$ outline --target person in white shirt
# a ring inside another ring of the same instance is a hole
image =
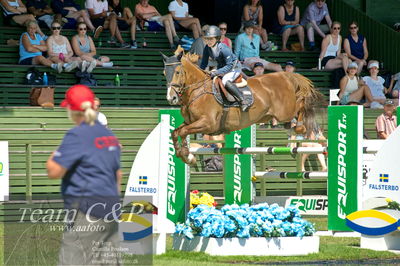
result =
[[[107,117],[101,112],[99,111],[101,104],[101,102],[99,98],[97,97],[95,97],[94,102],[94,109],[98,114],[97,119],[99,122],[101,124],[107,127],[108,123]]]
[[[378,76],[379,70],[379,62],[375,60],[370,60],[368,64],[368,68],[370,75],[371,76],[365,76],[362,78],[365,83],[369,88],[371,92],[371,94],[374,100],[371,104],[371,108],[377,108],[382,109],[384,104],[386,100],[386,98],[385,94],[389,93],[388,92],[388,88],[384,87],[385,80],[380,76]]]
[[[116,38],[120,43],[121,48],[128,48],[132,45],[123,41],[117,22],[117,14],[109,12],[108,2],[105,0],[86,0],[85,4],[90,16],[92,22],[95,27],[102,26],[106,29],[109,29],[111,37],[108,43],[113,45],[116,44]]]
[[[189,9],[188,4],[184,2],[181,0],[175,0],[170,2],[168,9],[172,16],[175,21],[181,26],[186,29],[190,29],[193,33],[193,37],[196,39],[200,37],[202,32],[200,23],[199,19],[189,15]]]

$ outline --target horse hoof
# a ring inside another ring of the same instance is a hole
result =
[[[194,155],[190,153],[187,158],[188,164],[191,165],[195,165],[197,161],[195,156]]]

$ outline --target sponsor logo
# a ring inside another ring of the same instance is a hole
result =
[[[337,146],[338,152],[337,162],[338,164],[338,206],[337,213],[339,218],[344,220],[346,217],[345,213],[348,193],[347,191],[346,178],[347,169],[346,166],[347,144],[346,139],[347,133],[347,124],[346,122],[347,118],[346,114],[343,114],[342,118],[338,120],[338,148]]]
[[[157,193],[157,188],[151,187],[153,188],[143,187],[129,187],[129,191],[135,193],[144,193],[153,194]]]
[[[389,182],[389,175],[387,174],[380,174],[379,177],[379,182],[387,182],[385,183]]]
[[[95,146],[99,149],[114,147],[119,146],[119,142],[117,138],[114,136],[101,136],[103,137],[99,137],[95,138],[94,143],[95,141]]]
[[[175,155],[175,149],[173,144],[172,135],[172,131],[175,130],[175,117],[171,116],[170,115],[171,118],[169,131],[170,131],[169,143],[168,148],[168,175],[167,196],[167,210],[168,214],[173,215],[175,215],[176,211],[175,209],[176,203],[176,172],[175,159],[174,161]]]
[[[327,209],[328,205],[328,200],[326,199],[314,199],[310,198],[306,199],[293,198],[290,202],[290,205],[294,205],[300,210],[306,213],[308,211],[323,211]]]
[[[121,214],[121,221],[123,222],[127,222],[132,223],[138,225],[135,229],[137,229],[133,232],[123,232],[123,240],[126,241],[134,241],[142,239],[147,237],[151,235],[153,230],[152,223],[150,221],[143,217],[133,213],[123,213],[125,214]]]
[[[241,168],[241,163],[240,158],[238,154],[235,154],[234,157],[234,197],[235,203],[241,202],[242,196],[242,190],[241,175],[242,177]],[[241,135],[235,132],[234,137],[234,148],[240,148],[241,146]]]
[[[380,184],[379,183],[389,183],[389,174],[379,174],[379,182],[378,184],[373,184],[373,183],[368,185],[368,188],[372,190],[376,190],[391,191],[399,191],[399,187],[398,185]]]
[[[347,215],[346,220],[346,225],[355,231],[367,235],[372,235],[374,236],[387,234],[395,231],[400,229],[400,219],[398,220],[387,213],[381,211],[375,210],[363,210],[361,211],[357,211]]]
[[[147,185],[147,181],[148,177],[146,176],[139,176],[139,184],[142,185]]]

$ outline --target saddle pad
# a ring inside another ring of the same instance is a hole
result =
[[[240,104],[235,100],[233,96],[229,94],[228,97],[224,97],[226,96],[220,93],[222,92],[215,86],[215,83],[213,83],[213,87],[212,88],[213,94],[217,102],[225,107],[240,107]],[[254,98],[252,93],[249,87],[247,86],[238,89],[242,92],[243,97],[249,102],[250,102],[250,107],[254,102]]]

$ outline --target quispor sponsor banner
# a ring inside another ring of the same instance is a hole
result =
[[[167,170],[167,193],[166,197],[167,211],[167,219],[175,223],[179,222],[183,223],[185,222],[186,212],[188,209],[186,198],[189,198],[189,187],[188,189],[189,180],[186,180],[188,175],[189,168],[181,159],[176,156],[176,153],[171,136],[172,132],[184,122],[184,120],[179,109],[164,109],[159,111],[159,116],[160,122],[163,115],[169,115],[169,132],[168,139]],[[178,173],[185,173],[183,174],[176,174]],[[190,145],[189,141],[187,145]]]
[[[8,200],[9,192],[9,171],[8,142],[6,141],[0,141],[0,201],[4,201]]]
[[[299,197],[290,197],[286,200],[285,205],[285,207],[288,207],[289,205],[293,205],[297,207],[302,215],[327,215],[328,213],[328,200],[327,196],[303,196]]]
[[[225,177],[225,204],[241,204],[250,203],[252,199],[252,179],[253,155],[235,154],[231,154],[229,155],[225,155],[224,165]],[[244,129],[235,131],[225,136],[225,144],[227,148],[232,148],[251,147],[255,146],[255,127],[252,126]]]
[[[335,231],[352,231],[346,224],[346,216],[360,209],[362,203],[358,201],[362,194],[362,180],[363,128],[363,110],[362,106],[330,106],[328,110],[328,145],[329,149],[328,166],[329,171],[328,176],[328,192],[329,198],[328,221],[328,229]]]

